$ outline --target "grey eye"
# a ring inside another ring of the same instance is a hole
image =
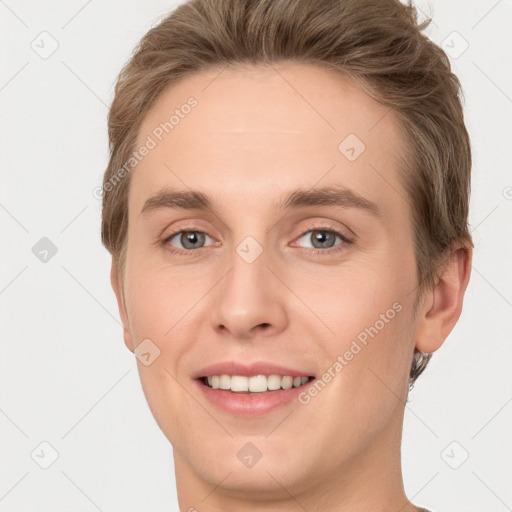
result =
[[[177,239],[179,244],[181,244],[181,248],[178,244],[178,249],[191,249],[189,250],[198,249],[204,247],[206,238],[211,238],[203,232],[197,231],[181,231],[169,237],[168,242],[172,245],[173,240]]]
[[[330,248],[334,246],[337,237],[341,239],[340,235],[337,234],[331,231],[323,230],[310,230],[303,235],[299,240],[303,240],[307,243],[312,244],[307,247],[319,249],[326,248]]]

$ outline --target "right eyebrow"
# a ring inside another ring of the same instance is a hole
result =
[[[212,199],[205,193],[198,191],[182,191],[166,189],[163,189],[155,195],[149,198],[145,203],[140,213],[142,215],[160,209],[200,209],[210,211],[214,210]]]

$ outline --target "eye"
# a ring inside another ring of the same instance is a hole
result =
[[[306,248],[314,249],[318,253],[329,253],[341,249],[341,246],[352,243],[350,239],[340,232],[332,229],[316,228],[314,229],[310,229],[302,234],[298,241],[298,242],[302,241],[306,244]],[[340,239],[340,243],[336,244],[336,239]]]
[[[344,246],[353,242],[346,235],[336,230],[328,228],[317,227],[313,229],[309,229],[302,234],[298,240],[300,246],[300,241],[309,249],[318,254],[328,254],[345,248]],[[177,253],[189,253],[202,248],[214,245],[213,240],[207,233],[194,229],[187,229],[174,232],[164,239],[162,243],[169,251]],[[207,240],[211,242],[206,246]]]
[[[165,239],[163,243],[177,249],[177,252],[185,250],[188,251],[205,247],[205,239],[212,239],[207,234],[201,231],[191,230],[181,230],[170,235]],[[173,244],[179,244],[177,247]]]

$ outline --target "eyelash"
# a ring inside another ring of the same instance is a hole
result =
[[[312,253],[323,256],[330,255],[339,251],[345,249],[345,245],[350,245],[354,241],[341,232],[335,229],[322,226],[315,225],[307,227],[298,238],[299,239],[308,233],[315,231],[334,234],[340,238],[342,242],[341,244],[326,249],[322,249],[308,248]]]
[[[319,226],[310,226],[297,238],[299,239],[311,231],[316,231],[328,233],[331,233],[338,236],[343,243],[340,244],[331,248],[321,249],[309,248],[311,253],[324,256],[326,255],[330,255],[344,249],[344,246],[352,244],[353,240],[347,237],[346,235],[335,229]],[[175,236],[181,233],[200,233],[209,236],[207,233],[199,229],[193,227],[189,227],[178,230],[172,233],[162,241],[162,245],[169,251],[174,254],[189,254],[197,251],[201,249],[183,249],[170,248],[169,243]]]

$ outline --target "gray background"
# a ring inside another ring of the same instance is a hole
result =
[[[0,417],[0,511],[177,511],[171,447],[156,425],[143,396],[133,355],[124,347],[115,298],[109,283],[110,257],[100,243],[100,202],[93,195],[107,163],[106,117],[116,76],[141,36],[176,4],[170,1],[32,1],[0,0],[0,45],[1,159],[0,220],[2,228],[2,263],[0,267],[0,307],[2,339]],[[461,77],[466,98],[466,114],[474,151],[473,193],[470,219],[475,243],[473,271],[461,320],[413,391],[406,409],[403,456],[406,491],[412,500],[436,511],[512,511],[511,462],[512,387],[511,356],[512,282],[507,261],[511,261],[512,176],[510,170],[512,102],[511,43],[512,4],[511,0],[416,2],[423,13],[435,16],[427,34],[450,53],[455,72]]]

